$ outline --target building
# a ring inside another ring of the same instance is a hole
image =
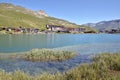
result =
[[[48,30],[49,31],[57,32],[60,31],[61,32],[65,30],[65,27],[63,26],[51,25],[46,25],[46,27]]]
[[[86,28],[67,28],[68,31],[72,33],[73,32],[79,33],[87,31],[86,30]]]

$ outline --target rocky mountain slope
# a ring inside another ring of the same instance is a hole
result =
[[[116,29],[120,29],[120,19],[115,19],[117,20],[104,21],[103,21],[96,23],[90,23],[85,24],[83,25],[93,27],[99,30],[107,30]]]

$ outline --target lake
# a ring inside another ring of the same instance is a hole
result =
[[[120,35],[118,34],[38,34],[34,35],[28,34],[20,34],[14,35],[6,34],[4,35],[0,35],[0,52],[3,53],[19,52],[28,51],[35,48],[56,48],[70,46],[74,46],[81,45],[81,47],[87,46],[88,48],[89,46],[89,50],[86,50],[88,51],[94,48],[94,45],[92,48],[92,44],[93,46],[94,44],[99,46],[103,44],[103,49],[104,47],[104,46],[111,45],[116,45],[120,44]],[[115,46],[113,46],[114,49]],[[107,46],[109,47],[111,46]]]
[[[31,74],[35,74],[44,72],[48,72],[53,73],[58,71],[63,72],[76,66],[82,63],[87,63],[92,61],[91,58],[94,54],[96,54],[104,52],[120,52],[120,35],[118,34],[38,34],[34,35],[30,34],[16,34],[12,35],[8,34],[1,34],[0,37],[0,53],[4,53],[7,54],[15,52],[17,53],[18,52],[28,51],[35,48],[46,48],[63,50],[67,50],[76,51],[79,55],[69,60],[67,60],[60,62],[35,62],[27,61],[16,59],[10,59],[6,60],[4,59],[0,59],[0,69],[2,69],[9,72],[16,70],[21,70],[27,72],[28,72]]]

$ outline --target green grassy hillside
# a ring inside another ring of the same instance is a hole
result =
[[[20,27],[18,26],[27,27],[33,28],[32,27],[41,29],[42,30],[46,29],[46,24],[55,25],[61,25],[67,27],[83,27],[85,26],[81,26],[74,23],[69,22],[65,20],[54,18],[55,17],[46,16],[39,14],[35,11],[30,10],[22,7],[13,5],[14,4],[4,3],[0,3],[0,27]],[[91,30],[92,29],[87,27],[86,26],[87,30]]]

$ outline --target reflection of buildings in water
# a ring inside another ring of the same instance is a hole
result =
[[[54,33],[49,33],[51,34],[47,34],[47,47],[50,48],[54,48],[55,46],[55,38],[56,40],[55,35]]]
[[[12,44],[12,35],[8,35],[8,47],[10,48]]]

